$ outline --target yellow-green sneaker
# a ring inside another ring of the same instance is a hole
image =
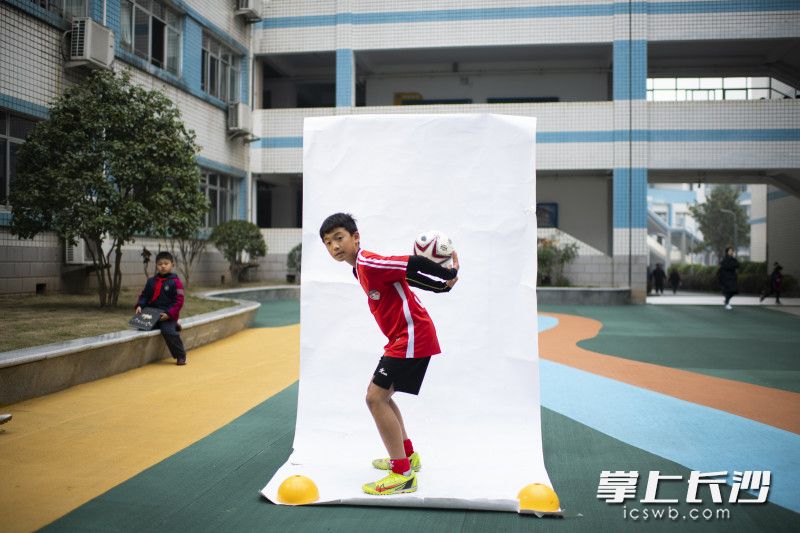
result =
[[[372,495],[390,495],[414,492],[417,490],[417,481],[416,474],[413,472],[406,476],[391,471],[388,475],[376,482],[364,484],[362,488],[365,493]]]
[[[382,458],[380,459],[376,459],[372,461],[372,465],[377,469],[382,470],[391,470],[391,464],[389,458]],[[420,457],[416,451],[409,458],[411,469],[415,472],[419,472],[422,466]]]

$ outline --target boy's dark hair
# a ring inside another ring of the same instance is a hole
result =
[[[319,233],[322,240],[325,235],[332,232],[337,228],[343,228],[352,235],[359,230],[356,225],[356,221],[351,214],[345,213],[336,213],[329,216],[322,222]]]
[[[175,263],[174,257],[173,256],[170,252],[166,251],[161,251],[156,255],[155,262],[157,263],[159,260],[166,259],[173,263]]]

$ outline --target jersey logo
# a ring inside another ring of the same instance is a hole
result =
[[[380,292],[376,290],[370,290],[368,293],[368,297],[373,300],[379,300],[381,296],[380,297]]]

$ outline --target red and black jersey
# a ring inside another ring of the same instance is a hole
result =
[[[406,358],[420,358],[432,356],[441,352],[433,322],[417,297],[411,290],[407,279],[410,256],[383,256],[361,249],[358,254],[354,273],[368,297],[369,307],[381,330],[388,339],[384,354],[389,357]],[[440,292],[448,290],[443,281],[428,277],[425,289]],[[429,262],[442,270],[438,274],[445,279],[453,279],[455,272]],[[420,264],[415,255],[412,264]]]
[[[144,288],[137,301],[137,306],[142,307],[147,306],[157,308],[168,314],[171,320],[178,320],[182,308],[184,303],[184,289],[180,280],[176,274],[171,273],[164,276],[160,274],[148,279]]]

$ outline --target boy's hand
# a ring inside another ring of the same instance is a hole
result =
[[[451,269],[458,271],[459,265],[458,256],[455,250],[453,250],[452,255],[452,265]],[[446,281],[445,283],[448,287],[452,288],[458,280],[457,276],[451,280]]]
[[[160,315],[160,319],[161,321],[165,321],[169,319],[169,317],[167,314],[167,313],[162,312]]]
[[[135,309],[135,314],[141,314],[142,310],[143,309],[139,306],[138,305]]]

